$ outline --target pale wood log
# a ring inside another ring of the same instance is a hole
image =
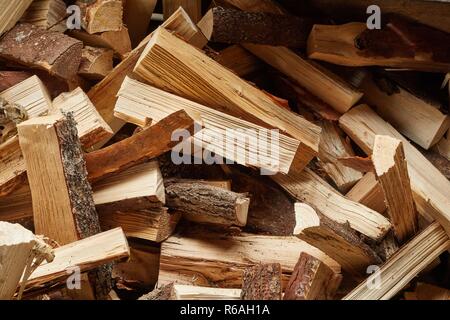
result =
[[[176,300],[240,300],[241,290],[239,289],[213,288],[184,285],[175,284],[173,287],[173,299]]]
[[[319,156],[318,154],[319,165],[328,175],[333,181],[341,192],[344,193],[348,191],[352,187],[362,178],[362,174],[354,169],[346,167],[337,160],[340,158],[354,156],[354,152],[349,142],[345,140],[344,135],[337,124],[327,121],[322,121],[320,124],[322,128],[322,133],[319,148]]]
[[[16,0],[12,1],[2,1],[0,4],[0,36],[14,27],[14,26],[19,20],[23,14],[33,1],[34,0]]]
[[[339,224],[328,218],[319,214],[310,206],[306,204],[298,203],[295,205],[296,215],[296,226],[293,234],[326,253],[340,264],[342,268],[353,276],[357,278],[364,274],[366,269],[369,265],[381,263],[380,257],[368,245],[361,241],[357,234],[346,224]]]
[[[233,45],[219,52],[218,56],[216,56],[213,58],[223,66],[231,70],[241,77],[244,77],[260,69],[262,65],[261,61],[242,47],[238,45]]]
[[[241,296],[241,300],[281,300],[282,296],[282,291],[281,274],[282,276],[281,266],[278,262],[269,264],[260,264],[245,269],[243,274]]]
[[[391,227],[390,222],[380,214],[373,210],[368,208],[361,204],[350,200],[343,196],[328,184],[310,169],[305,169],[300,173],[292,172],[288,175],[277,174],[271,178],[299,202],[303,202],[311,206],[321,214],[339,224],[344,224],[348,222],[350,227],[359,232],[376,241],[380,240],[384,237]]]
[[[371,154],[373,150],[373,146],[376,135],[387,135],[402,141],[408,166],[408,170],[415,203],[417,209],[424,217],[428,219],[432,217],[439,221],[448,232],[450,232],[450,200],[448,196],[450,193],[450,182],[415,148],[389,124],[382,119],[367,105],[362,105],[353,109],[341,117],[339,122],[344,131],[361,147],[366,154]]]
[[[88,79],[93,80],[101,80],[109,74],[113,68],[113,51],[108,49],[85,46],[82,52],[82,57],[79,69],[78,74]]]
[[[213,106],[221,111],[227,111],[234,115],[241,117],[249,121],[271,128],[277,128],[300,141],[295,166],[300,170],[317,154],[320,128],[301,117],[278,106],[265,94],[241,79],[189,44],[174,36],[164,29],[159,28],[156,32],[143,53],[134,70],[137,74],[150,83],[160,88],[165,89],[199,102]],[[169,62],[165,57],[168,52],[174,59]],[[221,74],[221,78],[217,78],[217,74]],[[193,84],[188,88],[185,84]],[[158,64],[158,69],[153,68]]]
[[[201,0],[162,0],[163,9],[163,13],[164,19],[168,19],[177,10],[182,7],[195,24],[201,19],[202,10],[202,6]]]
[[[151,18],[158,0],[126,0],[124,8],[124,22],[128,28],[132,44],[134,49],[143,40],[148,33],[148,31],[150,24]]]
[[[274,148],[260,144],[258,151],[252,145],[252,141],[258,140],[258,135],[268,134],[266,129],[248,122],[186,99],[131,79],[126,77],[118,94],[117,104],[114,110],[117,117],[140,126],[146,126],[150,118],[153,123],[157,123],[174,112],[184,110],[189,114],[199,114],[204,129],[196,133],[192,140],[195,146],[205,149],[227,159],[234,161],[242,165],[261,168],[277,172],[287,173],[295,161],[295,153],[299,142],[281,133],[278,138],[279,152]],[[223,141],[227,143],[225,147]]]
[[[388,214],[392,223],[394,232],[400,243],[404,242],[413,236],[418,230],[418,218],[414,203],[403,146],[401,141],[391,137],[377,135],[375,138],[372,158],[374,165],[376,174],[386,201]]]
[[[347,198],[353,201],[358,202],[382,214],[386,211],[386,204],[384,200],[384,195],[380,185],[377,180],[374,172],[367,172],[363,177],[346,195],[346,199]]]
[[[366,173],[375,171],[373,163],[371,157],[350,156],[348,157],[342,157],[337,159],[339,163],[346,167],[357,171],[361,173]]]
[[[301,253],[299,260],[296,265],[293,273],[290,278],[283,297],[283,300],[332,300],[342,280],[342,275],[337,274],[321,261],[314,257],[306,253]]]
[[[450,241],[444,229],[436,222],[428,227],[400,249],[396,254],[367,279],[345,297],[344,300],[387,300],[392,298],[401,290],[429,264],[442,253],[450,248]],[[371,283],[371,286],[366,285]]]
[[[6,60],[10,60],[29,67],[45,70],[51,74],[66,80],[70,80],[74,78],[78,70],[81,59],[81,52],[83,44],[79,41],[58,32],[49,31],[27,23],[23,23],[18,25],[6,34],[0,41],[0,56]]]
[[[65,19],[67,15],[66,11],[67,7],[63,0],[35,0],[30,6],[21,18],[20,21],[29,23],[48,29],[55,31],[64,32],[67,28]]]
[[[123,25],[122,17],[123,18],[123,0],[95,0],[90,2],[78,1],[75,3],[81,8],[82,16],[82,27],[90,34],[92,34],[109,31],[119,31]]]

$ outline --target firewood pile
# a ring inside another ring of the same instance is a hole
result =
[[[268,0],[96,0],[74,1],[52,0],[0,0],[0,299],[75,300],[175,300],[180,299],[245,300],[359,300],[363,299],[450,300],[450,129],[449,104],[450,52],[450,4],[439,1],[412,1],[408,4],[393,1],[321,0],[314,1]],[[376,27],[377,11],[366,11],[371,2],[377,2],[382,24]]]

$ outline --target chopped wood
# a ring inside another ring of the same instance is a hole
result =
[[[117,31],[121,30],[123,23],[122,19],[123,17],[123,0],[96,0],[88,2],[78,1],[75,3],[81,8],[82,16],[81,26],[90,34],[99,33],[109,31]]]
[[[404,148],[413,195],[417,210],[426,218],[431,216],[440,222],[445,229],[450,233],[450,201],[448,195],[450,192],[450,182],[415,148],[388,123],[381,119],[368,105],[361,105],[353,109],[341,117],[339,122],[344,131],[368,154],[372,154],[375,135],[386,135],[401,140]]]
[[[112,130],[100,115],[88,97],[81,88],[77,88],[71,92],[62,94],[55,98],[52,105],[51,113],[53,114],[59,112],[65,114],[71,112],[77,124],[78,135],[84,148],[89,148],[105,138],[112,136]]]
[[[339,224],[332,220],[318,213],[310,206],[306,204],[298,203],[295,206],[297,222],[294,231],[294,235],[321,250],[337,261],[341,265],[343,269],[357,278],[364,274],[367,266],[380,263],[381,259],[369,246],[362,242],[356,233],[347,224]]]
[[[380,214],[370,209],[359,203],[349,200],[343,196],[328,184],[310,169],[304,169],[301,173],[293,172],[288,175],[277,174],[271,178],[277,183],[296,200],[310,205],[321,214],[339,224],[349,223],[350,228],[359,232],[376,241],[380,240],[384,237],[391,227],[390,222]]]
[[[410,282],[421,271],[436,258],[445,251],[450,248],[450,241],[446,233],[439,223],[435,222],[415,237],[405,245],[378,270],[345,297],[344,300],[386,300],[392,298]]]
[[[90,34],[84,31],[80,30],[70,30],[68,33],[70,36],[83,42],[87,46],[97,47],[108,48],[112,50],[119,56],[121,60],[125,59],[128,54],[132,49],[131,42],[128,30],[124,25],[119,31],[107,31],[100,33],[94,34]]]
[[[65,19],[67,15],[66,11],[67,7],[63,0],[35,0],[30,6],[19,21],[23,22],[30,23],[37,26],[54,31],[64,32],[67,28],[66,21]]]
[[[314,25],[308,40],[308,57],[336,64],[350,66],[378,66],[400,68],[433,72],[450,72],[449,42],[450,36],[446,33],[403,18],[387,18],[381,30],[369,30],[365,23],[354,22],[341,25]]]
[[[66,80],[71,80],[77,73],[81,59],[82,43],[61,33],[46,30],[28,23],[24,23],[18,25],[6,34],[0,41],[0,56],[4,59],[13,61],[28,67],[46,70],[51,74]]]
[[[356,171],[363,173],[373,172],[374,170],[374,166],[371,157],[349,156],[351,157],[342,157],[337,159],[339,163],[348,168],[350,168]]]
[[[133,48],[137,47],[139,44],[145,37],[148,33],[148,31],[150,24],[151,18],[158,0],[126,0],[124,7],[124,23],[128,28]]]
[[[238,45],[233,45],[219,52],[218,56],[213,58],[223,66],[231,70],[241,77],[244,77],[260,69],[262,65],[259,59]]]
[[[386,201],[388,214],[392,223],[394,232],[400,243],[404,242],[413,236],[418,230],[418,218],[414,203],[402,141],[386,136],[377,135],[375,138],[372,157],[376,174]]]
[[[300,252],[306,252],[324,262],[337,273],[341,272],[340,265],[320,250],[295,237],[279,237],[244,234],[237,236],[226,236],[222,233],[216,233],[200,229],[202,230],[191,230],[172,236],[162,244],[159,278],[159,284],[164,285],[175,281],[178,284],[197,285],[201,286],[227,288],[241,288],[243,272],[247,267],[261,263],[281,263],[284,283],[286,283],[297,262]]]
[[[0,71],[0,92],[4,91],[21,82],[31,77],[32,75],[31,73],[24,71]]]
[[[163,0],[162,2],[164,19],[168,19],[173,13],[177,11],[180,7],[184,9],[193,22],[196,23],[201,19],[201,13],[202,7],[201,0]]]
[[[102,149],[86,154],[85,158],[87,167],[89,173],[88,178],[92,183],[113,174],[127,169],[133,166],[155,158],[170,150],[180,142],[178,141],[173,141],[173,133],[179,130],[187,130],[192,136],[194,129],[194,120],[187,115],[185,111],[178,111],[155,125],[148,128],[136,134],[129,138]]]
[[[276,46],[282,46],[298,48],[302,48],[306,47],[307,38],[313,24],[310,20],[294,16],[260,12],[247,12],[239,10],[220,7],[214,7],[206,13],[198,24],[199,27],[208,40],[214,42],[233,44],[248,43],[262,44]]]
[[[236,289],[216,288],[195,286],[187,285],[173,284],[170,284],[164,287],[165,288],[170,287],[169,295],[165,297],[169,300],[240,300],[241,293],[241,289]],[[145,295],[139,299],[141,300],[156,300],[155,294],[151,295]],[[157,300],[162,300],[160,296]],[[157,291],[162,289],[162,288],[154,290]]]
[[[260,264],[245,269],[243,275],[241,297],[242,300],[281,300],[282,296],[282,292],[281,275],[282,275],[281,266],[279,263],[272,263],[270,264]]]
[[[79,69],[78,74],[88,79],[93,80],[100,80],[107,76],[109,72],[113,69],[113,51],[108,49],[85,46],[83,49],[81,63]]]
[[[110,231],[103,232],[87,238],[59,247],[54,250],[55,258],[51,263],[44,263],[35,270],[29,279],[26,285],[27,291],[53,286],[57,283],[62,283],[71,275],[66,271],[80,268],[80,272],[86,272],[102,266],[114,261],[120,261],[128,259],[130,255],[130,250],[125,236],[122,229],[118,228]]]
[[[224,226],[231,226],[233,225],[242,227],[246,225],[250,199],[246,195],[240,194],[217,187],[211,186],[206,184],[180,180],[165,180],[167,200],[167,206],[175,212],[181,213],[187,220],[199,223],[216,224]]]
[[[215,153],[220,156],[246,166],[252,166],[277,172],[288,173],[294,162],[299,142],[281,133],[277,142],[280,152],[269,146],[259,145],[259,150],[255,150],[252,142],[268,133],[264,128],[205,106],[131,79],[126,77],[118,94],[118,100],[114,110],[117,117],[140,126],[146,126],[149,118],[154,124],[178,110],[184,110],[189,114],[199,115],[204,129],[196,133],[193,139],[195,145]],[[226,145],[222,144],[226,138]]]
[[[0,37],[6,32],[13,28],[14,26],[19,20],[23,14],[33,1],[34,0],[21,0],[17,1],[2,1],[0,4]]]
[[[361,173],[351,168],[346,167],[336,160],[340,158],[354,156],[354,152],[349,142],[345,140],[344,135],[337,124],[327,121],[322,121],[320,124],[322,128],[322,133],[319,148],[319,153],[318,157],[319,161],[319,165],[328,175],[333,181],[341,192],[344,193],[350,190],[362,177]]]
[[[301,253],[300,257],[290,278],[284,294],[283,300],[332,300],[342,280],[342,275],[336,273],[320,260],[306,253]]]
[[[137,74],[150,83],[160,88],[170,89],[180,95],[205,104],[215,106],[221,111],[227,111],[237,116],[258,124],[262,124],[267,127],[277,128],[295,138],[301,142],[297,152],[297,157],[295,165],[300,171],[317,154],[320,128],[301,117],[278,106],[265,94],[241,79],[195,48],[174,36],[164,29],[158,28],[142,55],[134,70]],[[165,59],[166,53],[170,53],[174,60],[169,62]],[[191,87],[186,87],[186,83],[192,84]],[[158,69],[153,67],[158,64]],[[221,77],[217,78],[218,73]]]
[[[347,198],[353,201],[358,202],[382,214],[386,211],[386,204],[384,200],[384,195],[380,185],[377,180],[374,172],[367,172],[363,177],[346,195],[346,199]]]
[[[448,160],[450,161],[450,129],[445,136],[435,145],[435,149],[440,155],[444,157]]]

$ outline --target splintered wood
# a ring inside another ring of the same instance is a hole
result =
[[[449,1],[332,0],[297,1],[281,0],[0,0],[0,300],[242,300],[246,301],[291,300],[449,300],[450,200],[450,5]],[[376,4],[381,8],[381,22],[375,13],[368,18],[366,8]],[[197,315],[200,309],[189,303],[185,314]]]

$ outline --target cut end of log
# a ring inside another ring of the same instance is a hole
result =
[[[380,176],[384,174],[395,165],[395,157],[398,152],[401,145],[401,141],[397,139],[393,138],[389,136],[383,136],[377,135],[375,138],[373,154],[372,159],[377,175]]]

